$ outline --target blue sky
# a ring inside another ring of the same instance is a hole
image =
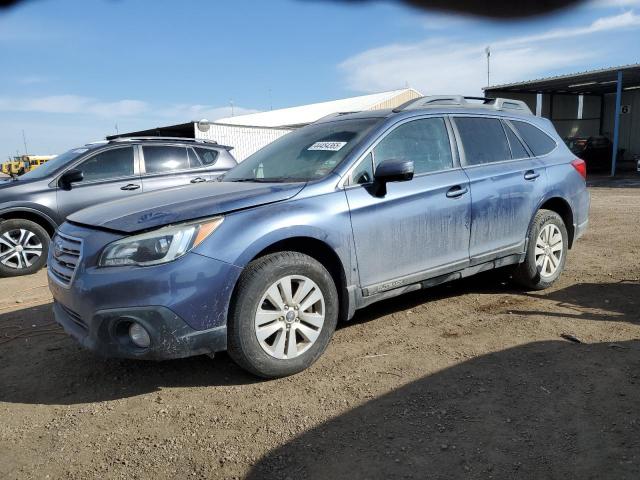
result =
[[[479,94],[486,81],[484,47],[492,45],[492,84],[621,64],[640,62],[640,0],[591,0],[577,8],[527,21],[501,22],[420,11],[395,3],[357,2],[346,4],[310,0],[236,0],[232,2],[203,1],[79,0],[34,0],[0,13],[0,48],[3,74],[0,78],[0,157],[23,153],[22,132],[24,128],[30,153],[54,153],[114,133],[116,123],[120,132],[205,118],[214,119],[230,115],[230,100],[235,104],[235,114],[288,106],[410,86],[426,94],[441,93]]]

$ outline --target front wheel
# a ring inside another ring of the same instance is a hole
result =
[[[309,256],[296,252],[278,252],[260,258],[250,263],[241,275],[230,312],[228,327],[228,351],[233,360],[251,373],[266,378],[282,377],[297,373],[307,368],[316,361],[326,348],[336,327],[338,315],[338,294],[331,275],[319,262]]]
[[[555,212],[548,210],[539,210],[535,215],[529,235],[528,247],[525,261],[516,268],[513,277],[515,281],[527,288],[534,290],[540,290],[550,287],[559,277],[565,266],[568,247],[568,237],[566,227],[561,217]]]
[[[41,269],[46,263],[50,239],[46,230],[36,223],[28,220],[20,219],[12,219],[0,222],[0,277],[20,276],[34,273]]]

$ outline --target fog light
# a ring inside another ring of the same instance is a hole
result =
[[[143,326],[135,322],[130,325],[129,330],[129,335],[133,343],[137,346],[141,348],[145,348],[149,347],[151,342],[150,337],[147,331]]]

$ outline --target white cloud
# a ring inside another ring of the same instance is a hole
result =
[[[167,118],[184,119],[182,121],[207,119],[212,121],[222,118],[228,117],[232,115],[241,115],[258,112],[258,110],[235,106],[232,109],[231,105],[219,107],[208,105],[194,104],[196,105],[184,104],[178,104],[165,108],[161,109],[159,113]]]
[[[588,1],[588,5],[598,8],[608,8],[625,7],[629,7],[640,6],[640,0],[593,0],[589,2]]]
[[[589,25],[584,27],[579,27],[549,30],[540,34],[512,38],[502,41],[496,43],[496,45],[511,45],[546,41],[560,39],[566,39],[574,37],[585,36],[606,31],[617,30],[640,27],[640,15],[636,15],[633,11],[628,11],[621,14],[597,19]]]
[[[92,98],[75,95],[53,95],[51,96],[26,98],[6,97],[0,97],[0,111],[29,112],[73,114],[89,114],[110,117],[127,116],[140,114],[146,111],[148,107],[146,103],[138,100],[132,100],[128,99],[111,102],[100,101]]]
[[[472,43],[453,41],[445,36],[409,44],[394,44],[368,50],[347,59],[338,66],[345,73],[347,85],[355,91],[371,92],[399,88],[408,84],[426,93],[451,93],[478,94],[486,83],[486,60],[484,49],[486,44],[478,42]],[[632,12],[601,18],[586,26],[547,31],[539,34],[508,38],[491,42],[491,84],[506,83],[540,76],[557,69],[565,69],[602,56],[602,52],[592,48],[584,48],[584,41],[572,49],[567,39],[588,36],[605,31],[638,28],[640,24],[640,17]]]
[[[0,112],[26,112],[60,114],[80,114],[117,119],[123,117],[147,118],[151,121],[182,122],[206,118],[210,120],[231,116],[232,112],[231,105],[219,107],[208,105],[194,104],[177,104],[168,106],[158,105],[151,105],[144,101],[128,99],[109,102],[81,96],[68,94],[37,97],[31,97],[21,98],[0,96]],[[240,115],[258,111],[234,105],[233,110],[233,115]]]

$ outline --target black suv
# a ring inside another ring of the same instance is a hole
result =
[[[70,150],[56,157],[38,168],[19,177],[0,182],[0,276],[16,276],[34,273],[45,265],[51,236],[56,228],[72,213],[86,207],[118,199],[133,199],[139,193],[212,180],[238,163],[229,152],[231,148],[209,141],[196,139],[157,137],[128,137],[94,143]]]

